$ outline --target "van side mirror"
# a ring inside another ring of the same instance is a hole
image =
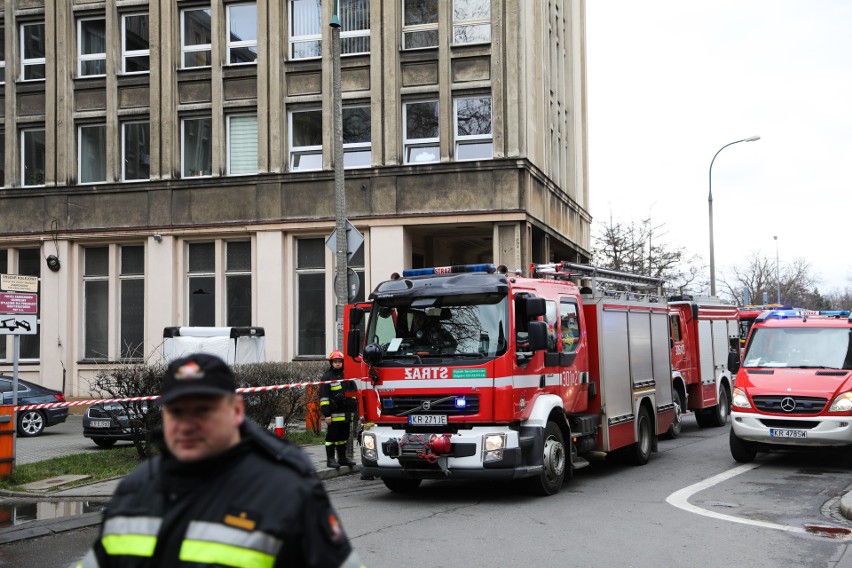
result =
[[[740,365],[740,360],[739,353],[732,351],[728,352],[728,363],[727,365],[729,370],[732,374],[736,374],[738,372]]]

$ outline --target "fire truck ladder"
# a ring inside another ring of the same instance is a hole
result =
[[[539,264],[532,264],[531,271],[534,277],[569,280],[582,285],[583,281],[588,282],[592,293],[598,292],[606,296],[628,299],[640,299],[641,295],[652,301],[660,301],[663,297],[663,288],[664,280],[660,278],[647,276],[601,268],[594,266],[563,261],[555,263]],[[613,287],[630,287],[630,290],[617,289]]]

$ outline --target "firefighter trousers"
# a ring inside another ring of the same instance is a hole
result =
[[[325,444],[327,446],[345,445],[348,439],[350,431],[350,425],[351,421],[347,420],[343,420],[341,421],[332,421],[328,426]]]

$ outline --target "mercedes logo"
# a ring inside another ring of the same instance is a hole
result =
[[[786,397],[781,400],[781,409],[786,412],[791,412],[795,410],[796,406],[796,402],[794,398],[790,397]]]

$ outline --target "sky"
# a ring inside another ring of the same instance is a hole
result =
[[[586,0],[586,26],[590,204],[594,235],[601,220],[638,221],[647,217],[664,226],[666,243],[703,257],[709,279],[709,230],[708,197],[711,160],[718,150],[730,142],[758,135],[761,140],[734,144],[721,151],[712,166],[712,184],[717,294],[722,288],[721,279],[735,265],[743,266],[751,253],[763,254],[780,262],[781,269],[799,257],[810,263],[823,293],[852,286],[852,52],[852,0]]]

